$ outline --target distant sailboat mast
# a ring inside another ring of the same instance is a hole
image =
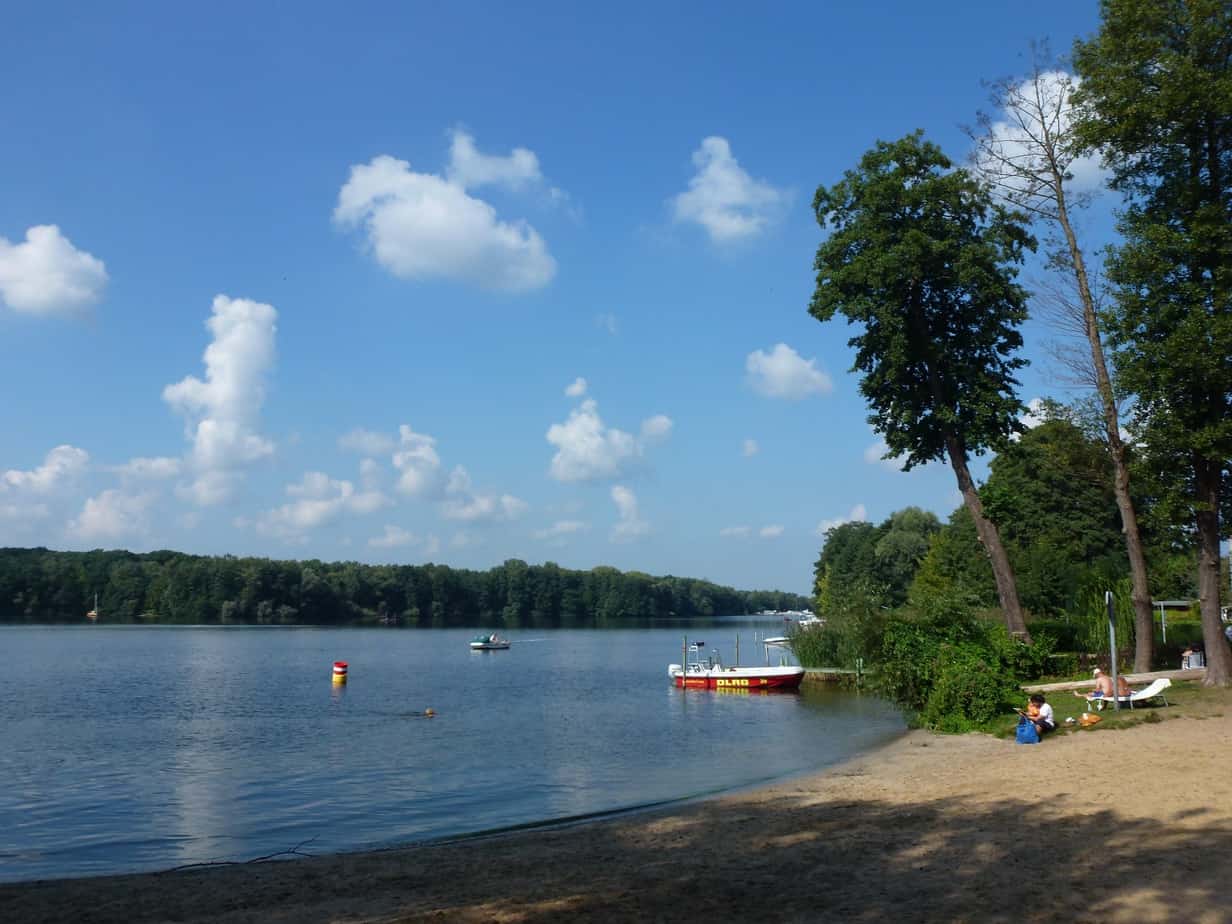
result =
[[[94,606],[85,616],[90,620],[97,620],[99,613],[98,615],[97,593],[94,593]]]

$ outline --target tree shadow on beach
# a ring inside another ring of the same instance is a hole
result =
[[[719,922],[748,918],[764,921],[1013,921],[1227,921],[1232,830],[1223,814],[1214,820],[1189,807],[1165,823],[1106,811],[1075,815],[1041,801],[1008,798],[995,806],[952,799],[913,802],[869,800],[825,801],[802,789],[775,802],[709,801],[654,815],[397,851],[140,877],[116,877],[0,887],[0,906],[9,921],[383,921],[650,921],[700,917]]]

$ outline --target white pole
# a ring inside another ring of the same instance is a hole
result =
[[[1111,656],[1111,663],[1112,681],[1114,692],[1114,707],[1117,711],[1121,708],[1119,691],[1118,676],[1115,619],[1114,599],[1112,591],[1106,591],[1106,602],[1109,625]]]

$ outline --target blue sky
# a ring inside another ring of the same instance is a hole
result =
[[[910,503],[947,515],[958,502],[952,473],[940,464],[905,474],[877,459],[841,321],[821,325],[807,315],[819,230],[809,208],[817,184],[834,184],[871,144],[921,128],[958,160],[971,150],[962,130],[988,102],[982,81],[1023,72],[1031,39],[1048,38],[1059,51],[1098,27],[1095,2],[939,4],[279,4],[26,4],[9,9],[0,39],[0,516],[0,545],[148,549],[489,567],[511,557],[700,577],[739,587],[808,591],[824,525],[855,516],[877,521]],[[1049,332],[1030,324],[1022,400],[1063,393],[1042,346]]]

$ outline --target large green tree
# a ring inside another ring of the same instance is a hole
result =
[[[1078,142],[1071,99],[1075,84],[1070,74],[1049,61],[1046,48],[1032,48],[1032,68],[1025,78],[1002,80],[992,86],[997,114],[981,116],[982,133],[975,135],[974,166],[1005,199],[1028,214],[1046,233],[1049,261],[1056,282],[1042,293],[1063,333],[1079,335],[1085,342],[1085,349],[1067,354],[1081,384],[1095,388],[1101,412],[1105,445],[1112,464],[1111,478],[1131,573],[1131,593],[1136,622],[1135,670],[1149,672],[1153,658],[1153,617],[1145,553],[1131,492],[1128,454],[1121,432],[1119,407],[1105,355],[1103,336],[1085,255],[1070,213],[1089,198],[1088,192],[1075,184],[1075,166],[1086,168]]]
[[[1134,423],[1143,441],[1185,459],[1191,512],[1198,548],[1199,594],[1207,656],[1206,684],[1232,684],[1232,653],[1220,633],[1218,573],[1221,499],[1232,458],[1232,5],[1225,0],[1103,0],[1100,33],[1075,45],[1075,66],[1083,81],[1075,97],[1082,116],[1077,128],[1086,144],[1100,151],[1112,175],[1111,185],[1127,197],[1118,225],[1124,241],[1110,253],[1106,270],[1116,292],[1116,306],[1109,312],[1117,367],[1123,383],[1137,398]]]
[[[848,342],[856,351],[854,369],[863,373],[860,389],[872,409],[868,420],[886,441],[889,455],[903,460],[903,469],[947,458],[991,563],[1008,630],[1020,636],[1027,635],[1013,571],[995,525],[986,517],[969,468],[969,456],[1000,447],[1017,428],[1023,408],[1016,395],[1014,371],[1026,363],[1016,355],[1023,341],[1017,329],[1026,316],[1026,293],[1015,281],[1017,265],[1034,242],[1022,219],[994,202],[990,191],[918,132],[894,142],[879,142],[836,186],[818,188],[813,205],[819,225],[832,231],[818,249],[815,262],[817,278],[809,313],[824,323],[840,313],[863,330]]]

